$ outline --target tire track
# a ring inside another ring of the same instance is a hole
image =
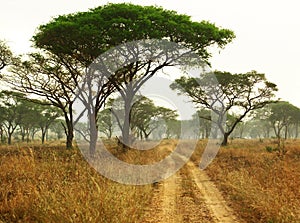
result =
[[[153,223],[178,223],[182,222],[187,223],[209,223],[213,222],[218,223],[237,223],[242,222],[237,219],[232,210],[227,204],[220,192],[204,171],[199,169],[197,166],[190,161],[188,161],[186,165],[179,171],[167,179],[157,184],[156,193],[153,199],[153,203],[146,213],[147,219],[142,222]],[[178,158],[185,159],[183,156],[177,153]]]
[[[235,223],[239,222],[237,218],[235,217],[234,213],[230,207],[227,204],[220,192],[214,184],[203,170],[201,170],[195,166],[192,162],[188,162],[188,166],[193,176],[193,179],[197,186],[201,192],[205,201],[206,205],[212,213],[217,223]]]

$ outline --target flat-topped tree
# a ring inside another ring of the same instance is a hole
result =
[[[68,67],[74,68],[71,63],[81,64],[81,68],[86,67],[100,55],[110,49],[119,45],[132,41],[152,39],[165,40],[171,41],[182,45],[199,55],[202,60],[208,62],[210,55],[207,48],[212,45],[216,45],[221,48],[234,39],[234,33],[227,29],[220,28],[206,21],[198,22],[192,21],[190,17],[186,15],[180,15],[174,11],[164,10],[163,8],[152,6],[142,6],[124,3],[121,4],[110,4],[92,9],[86,12],[81,12],[57,17],[48,23],[39,27],[38,31],[33,38],[35,46],[56,55]],[[125,117],[129,117],[130,109],[134,95],[148,79],[166,66],[171,66],[176,63],[168,61],[165,56],[165,61],[156,62],[150,59],[142,61],[131,62],[116,72],[116,76],[109,79],[120,93],[126,103]],[[128,141],[130,124],[129,125],[129,118],[123,122],[124,127],[122,132],[123,140]],[[93,115],[95,120],[99,110],[99,106],[104,104],[95,102],[95,111]]]
[[[79,61],[83,64],[87,66],[97,57],[111,48],[131,41],[146,39],[167,39],[173,42],[179,43],[195,51],[203,60],[207,60],[211,56],[206,47],[216,44],[219,47],[223,47],[235,37],[233,32],[227,29],[222,29],[207,21],[197,22],[192,21],[190,16],[178,14],[174,11],[165,10],[161,7],[149,6],[142,6],[124,3],[119,4],[110,4],[92,9],[86,12],[82,12],[66,15],[59,16],[48,23],[39,27],[38,31],[33,38],[34,43],[36,47],[44,49],[62,57],[69,56]]]
[[[178,90],[179,94],[184,94],[190,97],[192,101],[200,107],[210,109],[218,117],[214,120],[211,120],[217,125],[223,135],[222,145],[226,146],[228,142],[228,138],[236,127],[251,111],[262,108],[268,104],[274,102],[274,92],[278,90],[276,84],[268,82],[264,74],[255,71],[239,74],[233,74],[226,72],[215,71],[215,72],[208,73],[203,75],[198,78],[190,78],[182,77],[177,80],[169,86],[173,89]],[[230,120],[226,121],[226,115],[231,113],[229,112],[235,112],[234,116],[231,115]],[[213,80],[214,84],[210,84],[210,80],[216,78],[218,84]]]

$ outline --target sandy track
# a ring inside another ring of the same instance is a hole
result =
[[[226,203],[221,194],[213,183],[206,174],[206,173],[195,166],[192,162],[188,162],[182,169],[172,176],[158,184],[152,203],[147,211],[145,222],[152,223],[152,222],[171,223],[187,222],[196,223],[204,222],[226,223],[239,222],[231,209]]]
[[[205,201],[205,203],[209,210],[211,211],[215,221],[217,222],[228,223],[232,223],[239,222],[235,216],[232,210],[226,203],[226,202],[220,192],[214,184],[203,170],[201,170],[195,166],[192,162],[190,162],[187,164],[193,176],[193,179],[197,186],[201,192]]]

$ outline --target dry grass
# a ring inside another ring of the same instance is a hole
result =
[[[0,222],[69,222],[139,222],[143,216],[145,207],[151,202],[153,188],[151,185],[141,186],[129,186],[120,184],[109,180],[101,176],[88,165],[78,150],[65,150],[62,146],[56,145],[45,146],[29,145],[9,147],[3,145],[0,149],[0,185]],[[151,156],[157,158],[156,153]],[[134,157],[131,153],[130,157]]]
[[[34,145],[4,146],[0,147],[0,222],[125,222],[144,222],[147,207],[151,202],[154,188],[152,185],[140,186],[127,186],[108,180],[97,173],[82,157],[80,150],[65,150],[63,144],[56,143],[43,146]],[[247,222],[300,222],[300,150],[299,141],[290,141],[286,143],[287,152],[286,156],[280,156],[275,152],[266,152],[266,146],[276,147],[271,141],[235,140],[228,147],[222,148],[217,157],[206,171],[215,182],[237,214]],[[164,141],[152,150],[141,151],[131,150],[123,154],[118,154],[119,158],[129,163],[144,164],[152,163],[162,159],[170,153],[170,147],[176,145],[176,141]],[[198,163],[206,141],[200,141],[197,150],[193,156],[194,161]],[[182,185],[188,192],[192,190],[188,175],[183,167],[182,173],[187,175]],[[113,142],[109,147],[113,154],[119,153]]]
[[[266,140],[263,142],[256,140],[236,140],[226,147],[221,149],[217,157],[207,169],[207,173],[215,182],[235,211],[247,222],[266,222],[270,223],[281,222],[300,222],[300,150],[300,146],[299,141],[290,140],[286,143],[287,153],[285,156],[280,156],[275,152],[266,152],[266,146],[276,147],[274,142]],[[194,155],[194,160],[199,163],[199,158],[203,148],[203,142],[199,144],[198,150]]]

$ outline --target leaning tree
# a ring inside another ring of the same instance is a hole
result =
[[[227,145],[229,136],[240,122],[252,111],[263,107],[267,104],[271,103],[274,97],[274,93],[277,89],[276,85],[268,81],[267,80],[264,74],[255,71],[239,74],[233,74],[226,72],[215,71],[203,75],[198,78],[192,78],[182,77],[177,80],[169,86],[173,89],[178,90],[179,94],[184,94],[190,97],[193,102],[202,107],[212,110],[217,117],[218,118],[210,120],[216,124],[223,136],[222,145]],[[226,122],[226,115],[231,113],[229,112],[234,112],[235,115],[231,117],[230,122]]]

